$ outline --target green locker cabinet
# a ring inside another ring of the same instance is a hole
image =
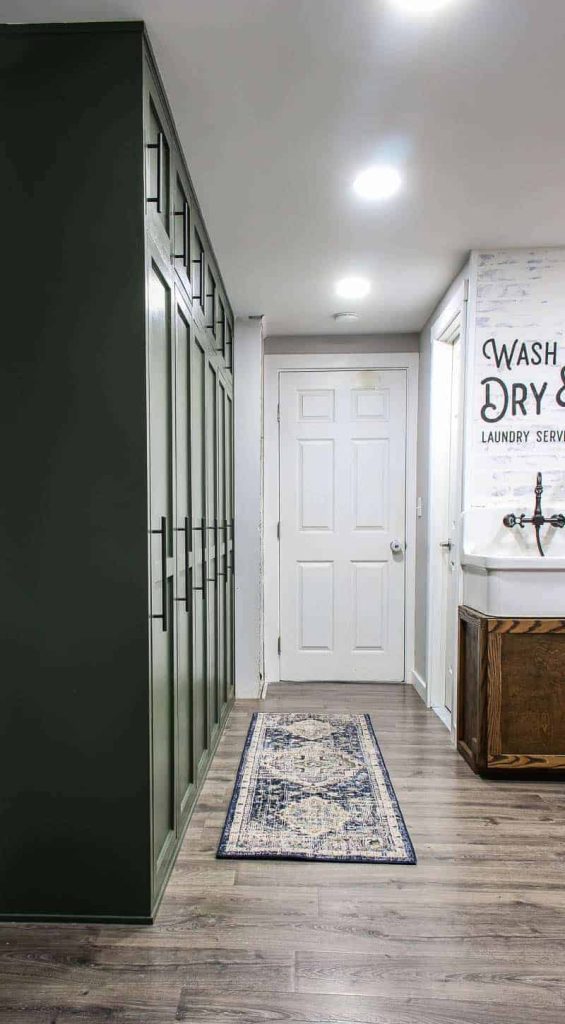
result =
[[[8,196],[3,219],[5,314],[1,367],[3,501],[0,507],[0,624],[4,676],[0,692],[0,918],[152,921],[233,696],[233,528],[232,313],[142,22],[0,26],[0,62],[4,116],[0,174]]]

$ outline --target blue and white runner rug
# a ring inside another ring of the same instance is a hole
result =
[[[263,858],[403,864],[416,864],[415,853],[371,723],[369,715],[287,714],[258,713],[252,718],[217,856],[224,858]]]

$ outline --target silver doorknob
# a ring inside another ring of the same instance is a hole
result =
[[[391,551],[394,553],[398,553],[402,551],[403,547],[400,541],[396,540],[392,540],[390,544]]]
[[[448,541],[444,542],[440,542],[439,546],[446,549],[451,550],[452,546],[452,545],[451,541]]]

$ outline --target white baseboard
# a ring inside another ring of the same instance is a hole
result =
[[[451,713],[443,706],[433,705],[432,708],[433,711],[448,730],[451,734],[452,722]]]
[[[425,705],[427,706],[427,686],[425,682],[416,670],[411,670],[411,683],[415,689],[418,695]]]

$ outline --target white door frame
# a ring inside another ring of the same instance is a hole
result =
[[[463,286],[453,301],[431,327],[431,367],[429,445],[427,589],[427,705],[432,708],[449,730],[454,741],[457,717],[457,684],[454,689],[451,716],[445,706],[445,675],[443,662],[445,649],[444,622],[430,612],[441,605],[442,571],[439,557],[442,527],[438,509],[440,500],[445,500],[445,494],[438,495],[434,482],[437,478],[438,448],[436,444],[437,432],[445,427],[442,417],[441,397],[438,393],[437,345],[452,344],[458,339],[460,367],[459,390],[459,431],[456,464],[459,477],[459,491],[460,511],[462,506],[463,460],[465,423],[463,418],[466,374],[467,296],[469,282],[465,281]],[[457,595],[457,603],[461,604],[463,579],[461,566],[462,532],[460,514],[458,535],[455,539],[456,546],[455,583],[454,591]],[[446,608],[446,621],[455,621],[456,608]],[[445,483],[448,488],[453,484],[448,476]]]
[[[279,543],[277,533],[279,518],[279,482],[280,478],[278,405],[279,401],[279,375],[284,371],[365,369],[370,370],[405,370],[407,379],[406,498],[405,653],[405,682],[411,680],[414,662],[416,517],[416,472],[419,353],[379,353],[353,354],[302,354],[288,355],[266,354],[264,360],[263,450],[263,597],[264,619],[264,677],[267,682],[280,681],[280,660],[278,651],[279,625]]]

